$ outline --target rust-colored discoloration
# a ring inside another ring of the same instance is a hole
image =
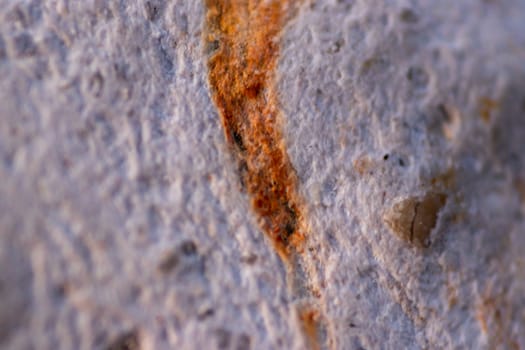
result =
[[[508,295],[505,293],[499,294],[489,293],[482,297],[478,302],[476,309],[476,318],[483,333],[487,335],[489,344],[489,348],[519,349],[519,346],[512,331],[512,322],[514,310],[508,301]]]
[[[204,37],[209,58],[208,63],[209,81],[213,100],[219,112],[227,141],[237,161],[241,184],[250,197],[252,206],[259,218],[262,229],[275,245],[277,251],[289,267],[291,284],[298,283],[291,289],[308,290],[310,295],[316,296],[315,282],[307,271],[308,250],[304,249],[306,239],[302,200],[298,194],[296,174],[285,148],[285,141],[282,134],[281,115],[275,76],[279,54],[279,39],[284,26],[301,0],[206,0],[207,11]],[[299,320],[304,330],[307,344],[314,349],[319,348],[318,329],[322,329],[318,311],[299,312]],[[315,306],[309,305],[308,310],[314,310]]]
[[[438,106],[438,110],[442,117],[442,131],[445,137],[450,141],[455,140],[459,135],[461,124],[462,119],[460,110],[456,107],[452,105],[447,105],[441,104]]]
[[[320,325],[319,318],[320,316],[317,311],[310,309],[304,309],[300,311],[299,317],[303,328],[303,332],[305,335],[311,350],[316,350],[320,349],[319,338],[320,338],[319,334],[319,323]]]
[[[454,190],[456,187],[456,179],[457,177],[455,168],[449,168],[447,171],[434,177],[429,181],[433,189],[437,191],[441,190],[450,191]]]
[[[427,192],[423,197],[410,197],[395,203],[391,209],[386,214],[384,218],[385,222],[396,236],[403,240],[408,242],[419,248],[424,248],[429,246],[429,241],[430,235],[437,223],[438,215],[445,204],[447,199],[446,195],[442,193]]]
[[[479,111],[481,118],[485,123],[489,123],[491,119],[493,111],[495,111],[498,107],[499,109],[499,102],[493,99],[486,97],[482,97],[479,101]]]
[[[458,303],[458,295],[457,289],[449,285],[448,285],[447,289],[448,299],[447,297],[448,304],[448,308],[451,309],[455,307]]]
[[[281,254],[289,255],[291,250],[297,250],[305,238],[301,228],[302,215],[301,202],[297,193],[297,182],[295,173],[285,148],[285,142],[282,136],[278,96],[275,84],[274,72],[278,62],[278,42],[279,36],[293,6],[297,1],[265,0],[207,0],[207,25],[206,42],[211,51],[208,64],[209,80],[213,94],[213,99],[219,111],[227,139],[237,159],[242,183],[251,197],[253,208],[261,220],[261,224],[265,232],[272,238]]]
[[[373,160],[366,156],[364,156],[357,158],[353,163],[354,169],[362,176],[368,173],[371,174],[375,164],[374,164]]]

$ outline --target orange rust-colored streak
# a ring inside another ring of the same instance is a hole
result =
[[[208,63],[209,80],[213,94],[213,99],[219,111],[227,140],[238,160],[241,180],[252,200],[252,206],[260,218],[263,229],[274,240],[280,253],[289,253],[291,249],[297,250],[304,239],[300,226],[302,217],[295,173],[286,151],[280,125],[279,103],[274,76],[278,58],[278,39],[294,1],[274,0],[205,0],[208,10],[206,19],[207,23],[206,42],[211,51]]]
[[[479,110],[480,115],[483,121],[487,124],[490,122],[492,116],[492,112],[496,110],[499,106],[499,102],[496,100],[486,97],[482,97],[479,102],[480,105]]]
[[[320,349],[320,345],[318,340],[319,338],[318,333],[319,319],[318,321],[319,316],[318,312],[314,310],[308,309],[300,310],[299,316],[302,324],[304,334],[306,335],[307,339],[309,345],[311,350],[316,350]]]

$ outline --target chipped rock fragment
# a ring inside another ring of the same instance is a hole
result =
[[[436,227],[438,216],[446,202],[447,196],[442,193],[436,193],[430,192],[421,197],[412,197],[404,199],[395,203],[389,211],[384,215],[384,221],[395,235],[399,238],[417,247],[422,248],[428,247],[430,243],[429,239],[433,229]]]

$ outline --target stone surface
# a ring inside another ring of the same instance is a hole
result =
[[[283,31],[277,77],[287,150],[299,180],[299,190],[305,201],[309,232],[307,269],[314,270],[318,296],[296,295],[289,287],[287,268],[263,233],[240,184],[236,160],[231,154],[209,89],[203,40],[204,1],[0,0],[0,347],[8,349],[109,349],[127,346],[142,349],[305,349],[312,345],[304,333],[296,306],[315,304],[325,325],[318,346],[330,349],[447,349],[452,348],[525,349],[525,60],[525,2],[521,0],[486,1],[322,0],[304,2]],[[401,201],[431,193],[445,193],[448,199],[438,214],[427,247],[419,248],[398,238],[383,218]]]

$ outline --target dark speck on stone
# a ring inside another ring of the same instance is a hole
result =
[[[31,36],[31,35],[24,33],[15,37],[14,42],[16,53],[18,57],[28,57],[33,56],[37,53],[38,49]]]
[[[192,241],[186,241],[182,243],[181,248],[182,253],[187,256],[191,256],[196,254],[197,252],[197,248],[194,242]]]
[[[146,2],[145,7],[146,11],[146,15],[147,19],[151,21],[156,19],[156,18],[158,14],[158,8],[154,5],[149,2]]]
[[[171,271],[179,265],[179,258],[176,252],[174,252],[163,259],[159,266],[159,270],[164,273],[167,273]]]
[[[0,61],[5,59],[7,57],[7,53],[5,45],[5,43],[2,37],[0,35]]]
[[[140,348],[139,335],[137,331],[133,330],[123,334],[114,340],[106,349],[109,350],[139,350]]]
[[[403,22],[408,23],[414,23],[418,22],[418,18],[417,15],[410,9],[406,8],[402,10],[400,14],[400,18]]]
[[[419,89],[423,89],[424,88],[428,85],[429,81],[429,77],[427,72],[426,72],[424,68],[420,67],[410,67],[407,73],[407,79],[413,84],[415,88]]]

